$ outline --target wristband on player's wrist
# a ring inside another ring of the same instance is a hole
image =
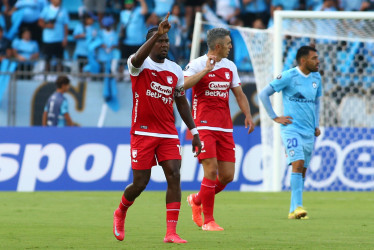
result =
[[[190,130],[190,131],[193,136],[199,134],[197,128],[194,128]]]

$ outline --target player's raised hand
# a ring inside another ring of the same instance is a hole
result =
[[[273,119],[275,122],[285,125],[292,124],[292,119],[294,119],[290,116],[279,116],[281,117],[277,117]]]
[[[253,122],[252,117],[246,117],[245,120],[245,128],[249,128],[248,130],[248,134],[252,133],[254,131],[255,127],[254,123]]]
[[[206,70],[210,72],[212,70],[213,70],[214,67],[216,63],[216,56],[212,55],[209,55],[206,63]]]
[[[319,128],[315,128],[315,136],[318,137],[321,133],[320,129]]]
[[[194,154],[195,152],[194,157],[197,157],[201,152],[202,147],[201,142],[199,136],[199,134],[197,134],[193,136],[192,145],[192,150]]]
[[[171,26],[168,20],[170,12],[169,14],[169,11],[163,21],[159,24],[158,29],[158,34],[161,35],[165,34],[166,33],[170,30]]]

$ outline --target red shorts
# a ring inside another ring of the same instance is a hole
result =
[[[207,130],[199,130],[199,135],[201,140],[202,146],[202,150],[198,158],[200,163],[202,159],[215,158],[219,161],[235,162],[235,144],[233,138],[232,132],[226,132]]]
[[[161,162],[167,160],[181,160],[181,150],[180,143],[179,139],[169,138],[164,138],[148,136],[136,135],[131,135],[131,157],[132,169],[139,170],[144,170],[151,169],[152,167],[157,165],[157,162]]]

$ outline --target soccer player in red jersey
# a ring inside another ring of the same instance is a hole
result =
[[[184,89],[193,88],[192,113],[195,123],[200,134],[202,149],[201,154],[197,157],[203,166],[204,172],[204,177],[202,181],[200,191],[196,194],[192,194],[188,196],[187,200],[192,209],[192,217],[194,222],[205,231],[222,231],[223,229],[214,221],[213,212],[215,195],[224,189],[234,178],[235,166],[235,145],[232,134],[233,128],[229,107],[229,90],[231,89],[236,99],[241,110],[245,116],[245,128],[249,127],[248,134],[254,130],[254,126],[247,98],[242,90],[237,68],[233,62],[227,59],[229,52],[232,47],[230,33],[228,30],[221,28],[215,28],[208,31],[207,35],[208,53],[190,62],[186,67],[184,72],[185,80]],[[203,210],[204,218],[204,223],[201,214],[201,210]]]
[[[150,179],[152,166],[159,164],[163,169],[167,181],[166,204],[167,231],[163,242],[178,243],[184,243],[188,242],[180,238],[176,231],[181,201],[180,175],[181,159],[181,149],[173,113],[173,105],[174,99],[181,117],[193,135],[192,145],[196,156],[201,152],[201,142],[191,114],[189,105],[184,94],[184,79],[182,69],[175,63],[166,59],[169,47],[169,41],[167,33],[171,27],[168,21],[169,13],[157,28],[148,30],[147,40],[134,55],[130,56],[128,60],[128,66],[131,77],[133,97],[133,103],[131,137],[131,156],[133,176],[133,182],[126,187],[119,206],[114,212],[113,231],[116,238],[122,241],[125,235],[124,224],[127,210],[146,187]]]

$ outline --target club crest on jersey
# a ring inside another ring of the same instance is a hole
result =
[[[230,75],[229,72],[225,72],[225,75],[226,79],[230,79]]]
[[[278,80],[282,78],[282,74],[279,74],[276,78],[277,80],[278,78]]]
[[[173,80],[172,76],[167,76],[167,82],[170,84],[174,83],[173,82]]]
[[[132,157],[135,158],[137,157],[137,151],[138,150],[134,149],[132,151]]]
[[[312,83],[313,88],[317,88],[317,83],[315,82]]]

